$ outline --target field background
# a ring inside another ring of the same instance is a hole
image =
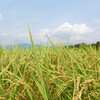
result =
[[[14,46],[12,50],[0,47],[0,100],[2,99],[7,100],[99,100],[100,98],[100,50],[92,47],[93,46],[85,46],[85,49],[81,46],[78,48],[75,47],[71,48],[68,46],[64,47],[61,43],[56,48],[48,36],[47,34],[47,37],[51,44],[52,44],[52,48],[48,46],[47,47],[39,46],[39,48],[36,48],[34,44],[29,26],[28,25],[30,37],[32,45],[32,48],[24,49],[19,49],[19,47],[14,48]]]

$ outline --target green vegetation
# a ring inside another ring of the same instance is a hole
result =
[[[51,43],[53,48],[48,47],[50,46],[45,47],[39,46],[39,48],[36,48],[33,41],[30,29],[28,24],[30,38],[32,44],[32,48],[26,49],[19,49],[19,47],[13,48],[12,50],[3,48],[0,47],[0,100],[2,99],[7,100],[99,100],[100,96],[100,50],[96,50],[98,49],[91,47],[93,46],[86,46],[85,49],[81,47],[77,48],[71,48],[67,46],[66,47],[66,48],[60,44],[56,48],[48,36],[47,34],[47,37],[50,42]]]

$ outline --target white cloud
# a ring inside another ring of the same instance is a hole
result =
[[[40,30],[38,38],[41,42],[45,43],[47,41],[46,34],[46,33],[50,33],[51,30],[49,29],[43,29],[41,30]]]
[[[68,33],[68,32],[72,33],[81,34],[86,34],[87,32],[90,33],[94,31],[95,30],[89,27],[85,24],[74,24],[72,25],[68,23],[64,23],[66,24],[61,25],[54,30],[54,32],[61,32]]]
[[[22,24],[18,22],[17,24],[16,22],[16,26],[21,27],[22,25]]]
[[[29,34],[27,33],[23,34],[18,34],[18,38],[25,38],[29,37]]]
[[[70,39],[71,42],[73,43],[77,42],[76,43],[80,42],[78,43],[82,42],[91,43],[93,42],[93,39],[90,37],[80,36],[76,35],[78,36],[72,36]]]
[[[95,23],[100,23],[100,19],[96,19],[98,20],[94,20]]]
[[[1,13],[0,14],[0,20],[3,20],[3,17]]]
[[[13,43],[13,44],[22,43],[30,43],[30,41],[29,34],[27,33],[0,33],[0,43],[2,43],[2,45],[5,45]]]
[[[64,24],[58,26],[58,27],[50,29],[41,29],[40,32],[32,34],[33,36],[33,38],[36,44],[39,44],[40,42],[45,43],[47,43],[48,40],[45,33],[47,33],[50,38],[54,44],[58,43],[59,41],[62,42],[72,44],[80,43],[83,42],[88,43],[92,43],[98,41],[100,41],[100,29],[92,28],[86,25],[87,24],[82,24],[74,23],[76,24],[71,24],[67,22],[68,23],[64,23]],[[27,32],[25,33],[22,34],[22,33],[13,34],[15,33],[11,34],[3,33],[2,35],[0,32],[0,41],[5,41],[5,43],[9,43],[9,41],[13,41],[13,43],[31,43],[30,40],[29,35]]]
[[[77,42],[75,43],[80,42],[84,42],[82,41],[87,42],[89,43],[93,40],[94,36],[92,36],[96,30],[95,28],[92,28],[88,26],[85,24],[76,24],[78,23],[74,24],[69,24],[68,22],[66,23],[65,23],[61,25],[54,29],[45,29],[40,31],[41,34],[39,34],[40,38],[40,40],[46,42],[47,40],[46,35],[45,37],[45,33],[47,33],[53,42],[57,43],[58,41],[62,41],[70,43],[74,43]]]

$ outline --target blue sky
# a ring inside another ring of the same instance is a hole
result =
[[[40,42],[45,43],[48,41],[45,35],[45,33],[47,33],[53,42],[56,43],[59,41],[66,43],[73,44],[79,43],[81,42],[90,43],[94,43],[98,41],[100,41],[100,0],[0,0],[0,44],[5,45],[13,43],[13,44],[20,43],[30,43],[30,42],[27,25],[26,20],[26,16],[28,19],[29,23],[33,37],[34,40],[36,44],[39,44]]]

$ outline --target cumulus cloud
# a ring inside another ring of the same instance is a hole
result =
[[[58,26],[58,27],[50,29],[41,29],[40,32],[32,34],[33,36],[33,38],[36,44],[40,44],[41,41],[43,44],[47,44],[48,39],[47,39],[46,34],[46,32],[54,44],[58,43],[59,41],[61,42],[72,44],[80,43],[84,42],[87,43],[91,43],[95,42],[100,41],[100,29],[90,27],[87,25],[83,23],[82,24],[74,23],[76,24],[71,24],[67,22],[68,23],[65,23],[61,25]],[[27,33],[9,34],[3,33],[5,34],[0,34],[0,41],[4,41],[4,38],[6,42],[4,43],[10,43],[7,41],[13,41],[13,43],[31,43],[30,41],[29,34]]]
[[[2,14],[0,12],[0,20],[4,19],[3,18]]]
[[[84,24],[76,24],[78,23],[74,24],[71,24],[67,22],[68,23],[65,23],[61,25],[54,29],[47,29],[41,30],[39,35],[41,40],[44,42],[47,42],[47,37],[46,39],[45,33],[47,33],[53,42],[56,43],[60,41],[71,43],[73,43],[86,42],[91,43],[94,39],[92,38],[96,37],[97,31],[95,28],[92,28],[83,23]],[[95,32],[95,36],[94,34]]]
[[[39,40],[44,43],[47,42],[46,33],[50,33],[51,31],[51,29],[41,29],[38,35],[38,40]]]
[[[18,38],[25,38],[29,37],[29,34],[27,33],[23,33],[25,34],[18,34]]]
[[[13,44],[22,43],[30,43],[30,41],[29,34],[27,33],[0,33],[0,43],[3,45],[7,45],[13,43]]]
[[[54,30],[54,32],[58,33],[56,32],[62,32],[66,33],[70,32],[71,33],[82,34],[86,34],[88,32],[89,33],[93,32],[93,29],[89,27],[85,24],[74,24],[72,25],[68,23],[64,23],[66,24],[61,25]]]
[[[16,22],[16,26],[21,27],[22,25],[22,24],[18,22],[17,24]]]
[[[100,19],[95,19],[97,20],[94,20],[95,23],[100,23]]]

